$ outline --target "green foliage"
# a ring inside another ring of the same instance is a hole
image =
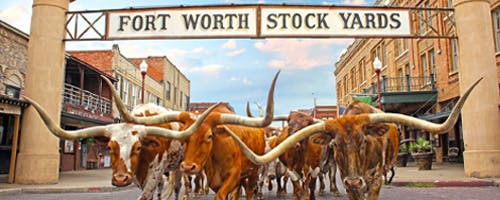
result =
[[[414,142],[410,143],[409,148],[410,152],[415,153],[422,153],[431,152],[432,148],[430,141],[423,139],[425,138],[420,137],[418,138],[417,138],[416,142]]]
[[[399,148],[399,152],[402,153],[407,153],[408,151],[408,145],[407,147],[406,143],[404,143],[400,145]]]

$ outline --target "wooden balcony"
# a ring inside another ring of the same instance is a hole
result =
[[[112,109],[111,104],[111,100],[107,98],[98,95],[86,90],[83,90],[76,86],[66,83],[64,88],[63,109],[63,114],[70,114],[94,120],[105,122],[113,122]]]

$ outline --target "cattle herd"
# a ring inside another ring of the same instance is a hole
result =
[[[377,199],[385,176],[392,170],[396,160],[399,143],[399,134],[395,124],[414,127],[438,134],[449,130],[455,124],[466,98],[481,79],[473,84],[460,99],[447,120],[441,124],[436,124],[401,114],[385,113],[369,105],[357,101],[350,105],[343,116],[333,119],[319,120],[300,112],[291,112],[287,115],[274,115],[274,90],[279,70],[273,79],[269,92],[264,116],[253,117],[247,108],[248,116],[239,116],[221,104],[216,104],[200,115],[184,111],[174,111],[152,104],[139,105],[129,113],[110,81],[103,77],[106,83],[110,86],[116,106],[125,122],[70,131],[61,129],[38,103],[24,96],[37,111],[49,130],[57,137],[68,139],[98,137],[107,139],[112,166],[111,183],[119,188],[133,183],[143,191],[137,199],[153,199],[156,193],[158,199],[168,199],[175,193],[173,197],[178,200],[181,186],[185,187],[183,199],[207,194],[210,188],[215,194],[214,199],[239,199],[243,192],[247,200],[254,198],[262,199],[264,186],[271,191],[275,181],[277,196],[285,196],[288,179],[293,185],[293,199],[315,199],[315,192],[318,178],[320,183],[319,194],[325,193],[325,179],[330,178],[330,191],[335,196],[340,196],[335,180],[337,167],[344,187],[350,199]],[[287,121],[286,126],[280,127],[269,126],[274,121]],[[191,191],[192,180],[196,187]]]

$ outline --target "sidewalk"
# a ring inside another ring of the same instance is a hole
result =
[[[99,169],[97,170],[74,171],[68,172],[61,172],[59,182],[55,184],[32,185],[8,184],[6,177],[0,177],[0,195],[24,192],[29,193],[50,193],[83,192],[104,192],[115,191],[135,187],[133,184],[124,188],[119,188],[111,185],[111,169]],[[407,167],[400,167],[396,168],[396,176],[394,177],[392,185],[397,186],[420,187],[467,187],[490,186],[500,186],[500,178],[490,178],[482,179],[465,177],[463,170],[463,164],[455,164],[445,163],[441,164],[433,163],[432,170],[428,171],[421,171],[417,170],[415,163],[411,162]]]

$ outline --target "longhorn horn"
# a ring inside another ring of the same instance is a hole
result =
[[[160,127],[148,126],[145,128],[148,135],[159,136],[168,138],[173,139],[181,140],[186,138],[194,134],[205,119],[215,108],[221,104],[221,102],[220,102],[216,104],[215,104],[210,107],[198,117],[194,123],[188,128],[183,131],[178,131],[162,128]]]
[[[275,75],[273,80],[269,91],[267,100],[265,117],[263,118],[258,118],[244,117],[233,114],[220,114],[220,118],[218,122],[218,124],[235,124],[248,126],[253,127],[264,127],[269,125],[273,121],[274,107],[274,92],[276,81],[280,73],[280,69]]]
[[[138,117],[134,116],[129,112],[128,112],[126,107],[116,90],[115,90],[113,85],[110,80],[106,78],[107,77],[101,75],[101,76],[107,84],[109,87],[113,96],[115,104],[117,107],[120,114],[124,119],[126,122],[147,125],[154,125],[169,122],[175,121],[179,121],[180,115],[183,112],[174,111],[167,113],[161,115],[161,117],[157,116],[153,117]]]
[[[302,140],[311,135],[315,133],[322,132],[326,130],[325,123],[321,122],[316,124],[305,127],[289,137],[277,146],[270,151],[265,154],[260,156],[256,154],[233,132],[226,126],[224,126],[225,130],[229,133],[240,147],[243,153],[254,163],[258,165],[262,165],[269,162],[274,160],[284,153],[286,151],[291,148],[295,146],[297,142]],[[333,121],[333,119],[330,120]]]
[[[21,96],[26,100],[33,106],[51,133],[56,136],[60,138],[68,139],[73,140],[81,138],[93,137],[98,136],[104,136],[108,137],[106,131],[106,126],[96,126],[78,130],[73,130],[69,131],[61,129],[56,123],[52,120],[47,111],[46,111],[35,101],[25,96]]]
[[[377,123],[384,122],[393,123],[397,123],[421,129],[437,134],[449,131],[453,126],[456,122],[459,116],[461,108],[462,108],[466,100],[472,91],[483,78],[482,76],[471,86],[469,88],[463,95],[456,104],[452,110],[449,116],[445,122],[441,124],[432,123],[425,120],[420,119],[405,115],[393,113],[380,113],[368,114],[371,123]]]
[[[246,112],[248,117],[254,117],[251,112],[250,109],[249,103],[247,100],[246,108]]]

